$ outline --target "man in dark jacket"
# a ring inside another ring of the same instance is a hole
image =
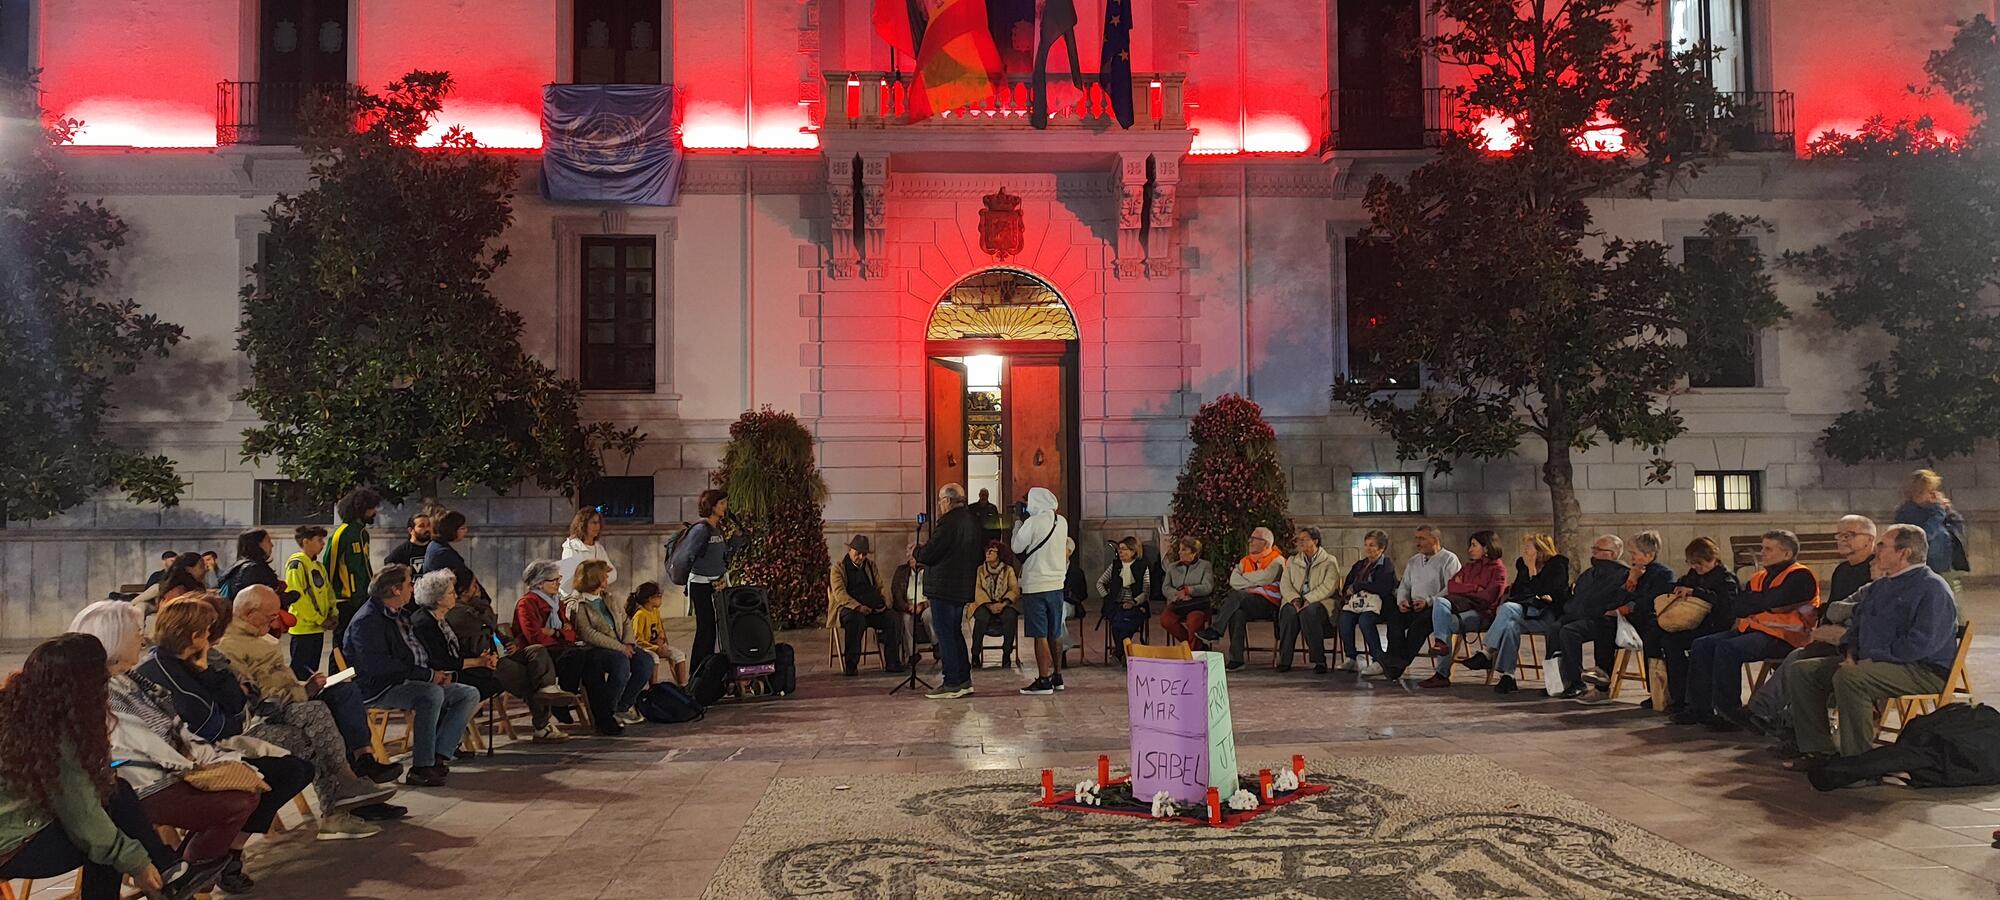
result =
[[[929,541],[919,547],[914,556],[924,567],[924,595],[930,609],[932,630],[943,670],[943,685],[926,696],[932,699],[956,699],[972,694],[970,663],[964,631],[965,608],[974,598],[975,572],[984,562],[986,531],[967,506],[964,488],[956,483],[941,487],[937,499],[937,518]]]
[[[1559,697],[1576,699],[1586,691],[1581,653],[1584,642],[1592,642],[1597,670],[1608,673],[1615,664],[1616,611],[1625,601],[1625,584],[1631,569],[1619,561],[1624,541],[1616,535],[1606,534],[1595,538],[1591,550],[1591,564],[1578,576],[1572,597],[1554,634],[1553,642],[1560,655],[1559,665],[1564,689]]]
[[[420,566],[432,537],[432,520],[430,516],[420,512],[409,517],[406,521],[406,529],[408,540],[392,549],[385,558],[385,564],[403,564],[414,568]]]
[[[350,624],[342,645],[349,665],[357,670],[356,684],[371,707],[410,710],[413,714],[411,767],[404,778],[407,785],[427,787],[441,786],[448,773],[441,761],[451,759],[480,700],[478,689],[452,681],[449,672],[433,669],[409,622],[408,609],[414,589],[410,568],[391,564],[376,574],[370,585],[367,599]]]

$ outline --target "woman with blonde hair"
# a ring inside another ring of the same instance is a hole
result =
[[[1507,694],[1516,690],[1515,672],[1518,665],[1519,644],[1522,634],[1547,634],[1551,626],[1558,620],[1571,595],[1570,560],[1558,552],[1552,537],[1544,532],[1523,535],[1520,546],[1521,554],[1515,562],[1515,576],[1506,599],[1500,606],[1485,641],[1495,651],[1490,663],[1498,676],[1494,688],[1496,693]],[[1485,661],[1476,656],[1467,663],[1468,668],[1482,668]]]
[[[1947,581],[1955,596],[1961,593],[1963,577],[1969,570],[1965,546],[1965,521],[1942,490],[1942,477],[1931,469],[1919,469],[1909,475],[1905,483],[1906,500],[1896,511],[1894,518],[1896,524],[1913,525],[1923,529],[1928,540],[1928,552],[1925,564]]]
[[[602,676],[605,680],[603,696],[608,698],[610,719],[598,718],[595,724],[600,732],[610,733],[605,727],[631,725],[645,720],[633,710],[639,695],[653,682],[654,656],[641,651],[630,618],[616,612],[609,597],[611,563],[594,559],[581,562],[571,580],[565,600],[570,619],[580,640],[586,645],[608,651]]]
[[[559,563],[565,586],[573,579],[577,567],[584,561],[599,560],[610,564],[610,559],[607,551],[601,542],[604,520],[602,512],[596,507],[582,507],[575,513],[569,526],[566,538],[562,545]],[[617,571],[614,564],[611,569],[611,582],[616,583]]]

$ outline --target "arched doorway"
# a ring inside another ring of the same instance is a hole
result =
[[[1078,426],[1077,323],[1067,303],[1049,283],[1020,269],[994,268],[967,276],[945,292],[932,311],[926,332],[928,481],[931,495],[949,482],[965,485],[971,498],[986,488],[1006,523],[1012,519],[1011,507],[1034,486],[1052,490],[1073,522],[1078,517],[1080,486]]]

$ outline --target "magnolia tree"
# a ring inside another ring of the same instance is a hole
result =
[[[143,311],[133,300],[106,297],[112,254],[124,245],[129,227],[100,201],[73,201],[64,178],[59,148],[71,141],[81,121],[48,117],[39,106],[35,83],[0,79],[0,332],[8,336],[7,352],[0,355],[0,420],[11,424],[0,446],[0,521],[51,518],[106,489],[118,489],[135,501],[174,505],[185,486],[166,457],[130,449],[103,433],[114,380],[134,372],[142,361],[163,356],[185,336],[182,328]]]
[[[830,562],[823,534],[823,507],[828,487],[815,467],[813,435],[792,414],[767,407],[745,413],[732,425],[722,464],[711,476],[712,483],[728,493],[730,516],[749,540],[733,558],[731,578],[733,583],[762,586],[768,591],[772,621],[779,627],[802,627],[825,619]]]
[[[1171,526],[1174,536],[1192,536],[1204,542],[1204,555],[1219,571],[1226,572],[1243,556],[1250,529],[1267,526],[1278,536],[1281,545],[1289,545],[1291,536],[1286,479],[1277,454],[1274,429],[1263,419],[1260,405],[1239,395],[1229,394],[1203,405],[1190,425],[1191,450],[1177,481],[1171,504]],[[1161,547],[1163,557],[1171,558],[1171,550]]]
[[[1932,87],[1964,105],[1974,116],[1974,125],[1962,142],[1942,138],[1928,120],[1872,120],[1856,133],[1823,135],[1810,148],[1814,156],[1852,161],[1857,167],[1856,196],[1867,217],[1823,247],[1787,255],[1784,264],[1821,285],[1815,305],[1842,328],[1887,336],[1890,345],[1884,358],[1867,366],[1860,407],[1841,414],[1823,433],[1827,455],[1842,461],[1932,459],[1969,454],[1981,441],[2000,437],[2000,312],[1993,301],[2000,284],[2000,156],[1988,116],[2000,98],[2000,39],[1992,22],[1983,16],[1962,24],[1949,48],[1932,54],[1925,69]]]
[[[1367,188],[1368,238],[1380,243],[1395,262],[1382,287],[1384,371],[1422,370],[1425,387],[1413,396],[1384,393],[1370,382],[1342,380],[1333,396],[1389,433],[1403,458],[1421,458],[1443,473],[1459,458],[1510,458],[1528,442],[1543,453],[1542,478],[1551,495],[1557,540],[1573,552],[1582,515],[1575,490],[1573,455],[1602,443],[1627,443],[1660,452],[1685,426],[1667,397],[1784,316],[1754,239],[1755,220],[1714,215],[1703,228],[1717,249],[1688,266],[1668,244],[1607,233],[1593,218],[1593,198],[1639,195],[1699,175],[1704,163],[1722,154],[1735,110],[1704,73],[1705,47],[1683,52],[1634,44],[1622,8],[1651,9],[1625,0],[1436,0],[1431,8],[1446,24],[1414,50],[1468,76],[1457,120],[1437,156],[1402,179],[1375,178]],[[1612,151],[1585,136],[1619,133],[1623,148]],[[1489,146],[1486,131],[1512,131],[1507,147]],[[1651,479],[1669,479],[1672,464],[1656,457]]]

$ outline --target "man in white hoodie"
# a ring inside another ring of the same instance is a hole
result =
[[[1067,571],[1068,522],[1056,512],[1058,504],[1053,492],[1041,487],[1030,488],[1025,501],[1025,515],[1019,518],[1011,539],[1011,548],[1020,560],[1020,585],[1024,632],[1033,644],[1039,677],[1019,692],[1026,695],[1048,695],[1065,688],[1058,667],[1065,620],[1064,588]]]

